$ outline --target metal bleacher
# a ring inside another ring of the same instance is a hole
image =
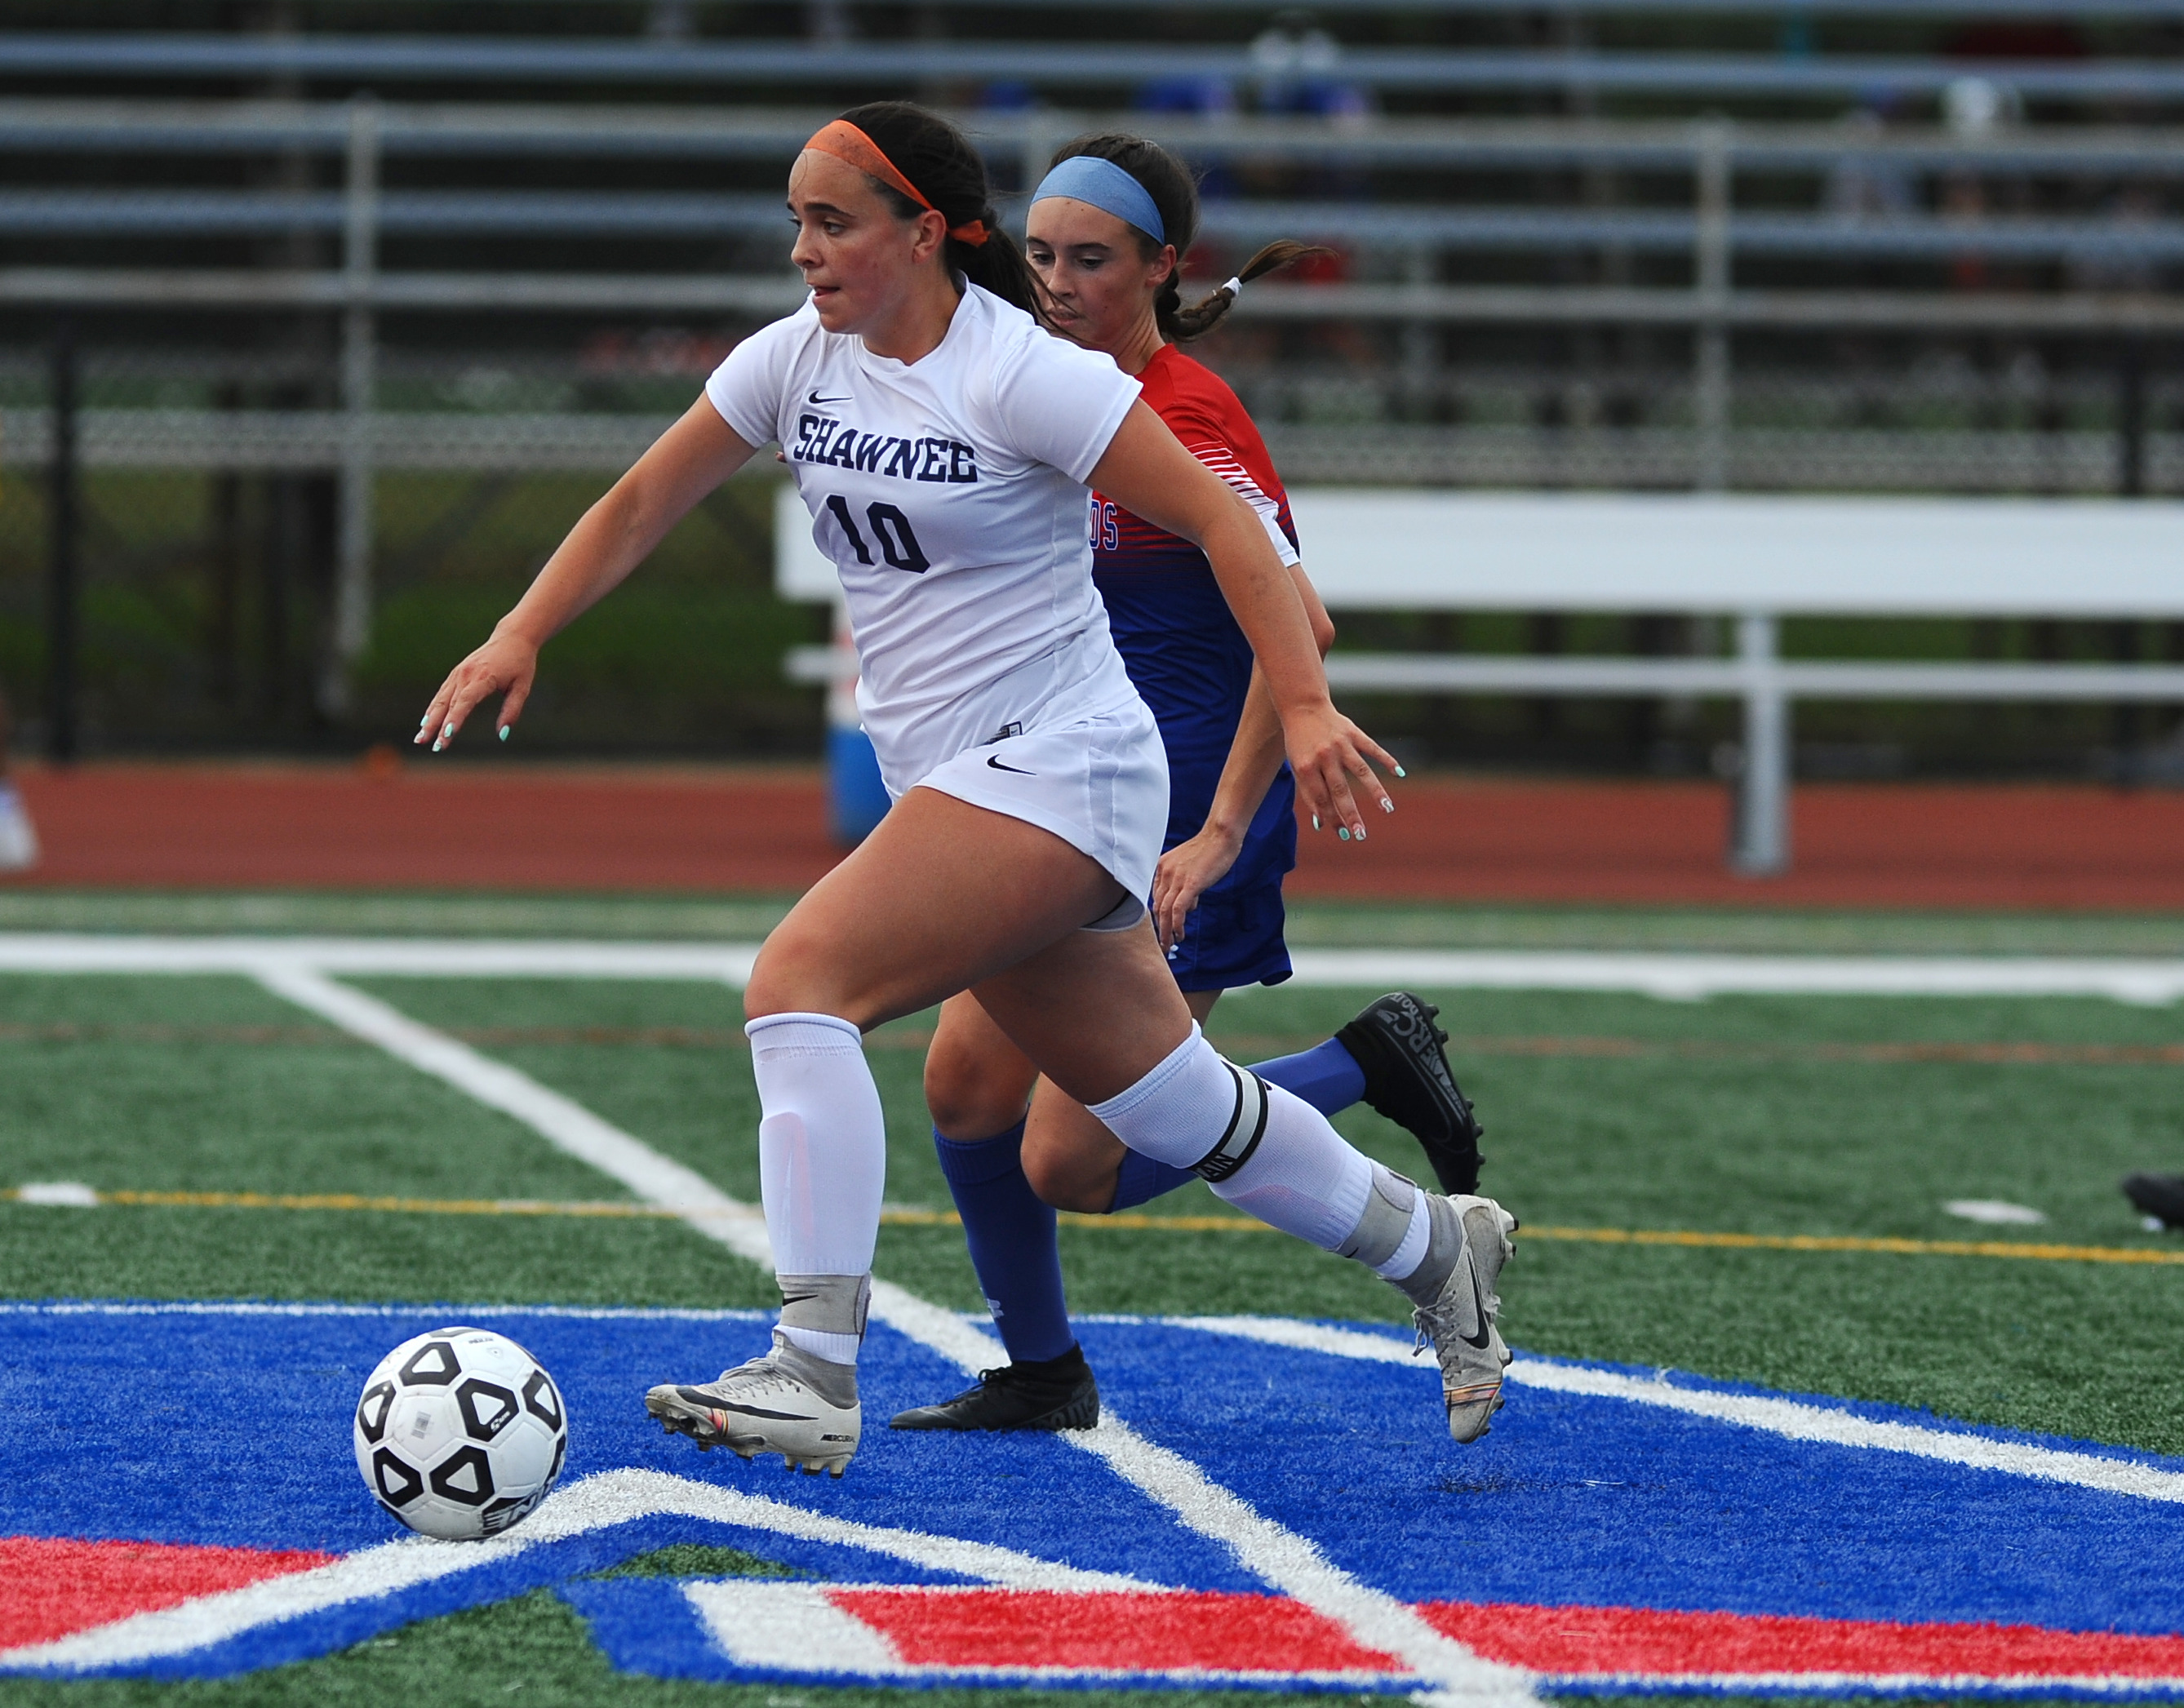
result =
[[[2151,55],[1983,61],[1921,53],[1598,47],[1593,36],[1665,10],[1635,0],[1576,0],[1528,9],[1567,25],[1559,46],[1487,46],[1472,37],[1509,9],[1471,0],[1321,0],[1318,36],[1247,0],[1194,7],[1201,39],[1069,39],[1084,14],[1045,0],[971,0],[905,15],[894,4],[783,8],[772,36],[717,34],[702,3],[629,4],[627,35],[556,35],[561,7],[474,4],[465,14],[528,32],[404,36],[297,28],[284,35],[0,31],[0,467],[43,468],[56,456],[45,347],[57,316],[70,319],[86,382],[72,449],[89,466],[327,471],[339,484],[338,565],[321,703],[333,714],[371,629],[376,482],[390,470],[619,467],[672,414],[666,387],[565,383],[587,329],[660,325],[729,339],[800,299],[782,241],[777,186],[798,145],[826,113],[855,99],[908,93],[953,108],[993,160],[1009,218],[1057,142],[1103,121],[1157,136],[1209,173],[1205,240],[1218,259],[1281,235],[1334,244],[1341,264],[1310,281],[1255,285],[1217,360],[1254,408],[1293,481],[1407,485],[2062,494],[2184,489],[2184,394],[2160,359],[2184,314],[2169,285],[2184,253],[2184,63]],[[1701,22],[2048,17],[2031,2],[1685,0],[1668,11]],[[2184,22],[2184,3],[2109,0],[2079,14],[2122,30]],[[1145,92],[1184,86],[1204,111],[1161,110]],[[317,328],[251,354],[251,326]],[[1447,38],[1376,44],[1373,19]],[[482,364],[525,382],[462,389]],[[297,383],[259,385],[269,361]]]

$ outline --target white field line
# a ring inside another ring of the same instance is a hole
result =
[[[688,1583],[682,1594],[723,1650],[740,1665],[801,1674],[820,1673],[926,1682],[1122,1683],[1150,1676],[1210,1688],[1253,1683],[1373,1689],[1392,1682],[1389,1671],[1293,1671],[1185,1666],[1121,1668],[1086,1666],[989,1665],[905,1661],[888,1633],[837,1605],[838,1592],[856,1587],[747,1580]],[[963,1591],[951,1585],[923,1591],[937,1600]]]
[[[1295,983],[1304,987],[1520,989],[1626,992],[1683,1002],[1724,994],[1962,997],[2098,997],[2136,1005],[2167,1005],[2184,998],[2184,960],[2005,956],[1816,956],[1346,949],[1295,950]],[[255,973],[278,964],[341,976],[511,976],[679,980],[743,985],[756,957],[758,945],[471,938],[444,939],[141,936],[0,932],[0,972]]]
[[[1198,1467],[1109,1416],[1093,1432],[1064,1432],[1061,1438],[1103,1459],[1115,1472],[1174,1512],[1184,1525],[1230,1548],[1247,1570],[1349,1629],[1363,1645],[1393,1655],[1432,1685],[1434,1698],[1479,1705],[1533,1701],[1526,1673],[1483,1660],[1436,1630],[1410,1606],[1362,1583],[1327,1560],[1314,1544],[1274,1522],[1207,1478]],[[772,1267],[764,1224],[758,1212],[558,1093],[307,965],[281,960],[246,967],[269,989],[492,1107],[525,1122],[558,1149],[579,1158],[760,1266]],[[1005,1352],[989,1333],[892,1282],[874,1282],[872,1314],[968,1371],[1006,1360]]]
[[[350,976],[593,977],[721,982],[740,988],[747,980],[759,947],[755,943],[706,944],[477,938],[203,937],[0,932],[0,971],[63,973],[258,974],[270,966],[287,965]]]
[[[655,1516],[677,1516],[759,1529],[798,1538],[866,1549],[923,1566],[1011,1587],[1077,1591],[1150,1591],[1162,1588],[1125,1575],[1078,1570],[999,1546],[836,1518],[777,1501],[652,1471],[627,1469],[595,1475],[554,1494],[520,1528],[478,1543],[447,1543],[412,1537],[358,1551],[329,1565],[130,1617],[55,1640],[0,1650],[0,1667],[12,1671],[103,1668],[190,1652],[254,1629],[355,1600],[382,1596],[497,1562],[545,1544]]]
[[[452,1322],[536,1316],[597,1320],[650,1320],[710,1321],[771,1321],[776,1313],[749,1309],[471,1305],[361,1305],[314,1302],[89,1300],[86,1301],[0,1301],[0,1316],[181,1316],[411,1317],[437,1315]]]
[[[1509,1368],[1509,1379],[1530,1387],[1651,1405],[1795,1439],[1899,1454],[2153,1501],[2184,1505],[2184,1473],[2108,1457],[1863,1417],[1846,1410],[1761,1395],[1737,1394],[1680,1387],[1660,1380],[1519,1357]],[[1180,1326],[1344,1357],[1399,1364],[1411,1362],[1410,1346],[1394,1338],[1272,1317],[1173,1318]]]
[[[559,1149],[619,1182],[645,1202],[671,1210],[742,1257],[770,1270],[772,1260],[763,1221],[755,1210],[722,1192],[709,1181],[532,1078],[402,1014],[387,1004],[300,963],[272,960],[246,968],[269,990],[532,1129]]]

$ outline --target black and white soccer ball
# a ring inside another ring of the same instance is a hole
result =
[[[489,1331],[455,1326],[418,1336],[392,1350],[370,1375],[354,1415],[353,1438],[357,1466],[381,1507],[415,1531],[443,1539],[473,1539],[499,1534],[528,1515],[550,1492],[565,1461],[568,1439],[566,1409],[556,1385],[538,1360],[512,1339]]]

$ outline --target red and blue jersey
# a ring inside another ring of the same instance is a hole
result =
[[[1187,840],[1203,826],[1240,720],[1253,664],[1253,654],[1199,546],[1139,517],[1095,492],[1090,509],[1095,581],[1107,608],[1113,637],[1133,681],[1158,721],[1171,770],[1171,798],[1167,848]],[[1186,448],[1244,497],[1260,515],[1283,562],[1300,559],[1286,496],[1259,431],[1231,388],[1207,368],[1167,344],[1138,376],[1144,398]],[[1207,895],[1217,899],[1278,882],[1295,864],[1294,781],[1285,765],[1262,803],[1234,867]]]

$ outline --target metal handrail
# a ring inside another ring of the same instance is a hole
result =
[[[1202,208],[1204,233],[1246,242],[1286,235],[1372,244],[1471,251],[1613,247],[1634,252],[1688,254],[1700,233],[1699,216],[1682,211],[1590,211],[1304,201],[1208,199]],[[2175,260],[2184,258],[2184,221],[2007,218],[1966,221],[1930,216],[1856,220],[1826,214],[1733,215],[1725,241],[1742,254],[1941,259],[1971,253],[2022,259]],[[787,231],[781,199],[772,194],[494,190],[387,192],[379,199],[378,229],[400,235],[689,236]],[[235,235],[343,231],[350,215],[344,192],[0,190],[0,236]]]
[[[1985,76],[2036,99],[2184,99],[2184,67],[2146,62],[1986,61],[1841,55],[1802,58],[1743,54],[1485,52],[1419,48],[1346,50],[1326,72],[1273,70],[1254,61],[1247,47],[901,41],[819,44],[770,40],[355,36],[242,36],[177,31],[153,34],[0,33],[0,76],[110,76],[162,80],[303,78],[359,83],[510,81],[726,86],[867,84],[898,88],[921,80],[1025,81],[1051,87],[1132,86],[1186,78],[1224,78],[1246,83],[1319,76],[1384,91],[1520,93],[1553,91],[1702,98],[1934,97],[1963,77]]]
[[[1336,125],[1309,118],[1131,113],[1129,126],[1200,159],[1253,158],[1482,170],[1587,164],[1689,170],[1702,142],[1689,121],[1368,117]],[[477,154],[789,159],[831,108],[389,101],[379,104],[380,147],[387,154],[443,157]],[[2161,127],[2009,127],[1966,136],[1921,125],[1871,129],[1826,122],[1740,125],[1725,143],[1739,168],[1821,171],[1858,159],[1906,168],[2184,175],[2184,136]],[[348,147],[349,101],[13,98],[0,103],[0,151],[228,154],[296,148],[336,154]],[[1111,115],[1046,108],[1024,114],[962,109],[951,114],[982,145],[1000,153],[1045,146],[1106,121]]]

